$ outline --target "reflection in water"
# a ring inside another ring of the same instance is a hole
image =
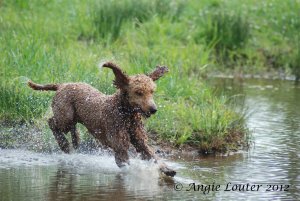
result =
[[[300,197],[300,193],[299,189],[300,181],[299,175],[300,171],[299,161],[300,141],[300,88],[293,85],[293,82],[283,81],[257,80],[248,80],[242,84],[242,90],[239,87],[237,91],[235,88],[230,89],[232,80],[219,80],[230,94],[234,94],[238,91],[242,91],[246,94],[246,104],[251,112],[251,116],[248,120],[248,126],[252,129],[255,142],[255,146],[246,159],[241,165],[235,167],[236,172],[231,173],[231,175],[239,175],[239,181],[248,181],[269,184],[290,184],[290,191],[286,192],[266,192],[260,196],[262,197],[275,199],[273,198],[292,200],[296,200]],[[251,192],[251,196],[255,195]]]
[[[228,157],[221,156],[217,157],[190,159],[179,159],[167,164],[178,170],[178,174],[172,181],[158,174],[158,167],[154,164],[135,159],[131,161],[131,166],[121,170],[115,165],[113,157],[102,153],[88,154],[43,154],[22,150],[0,150],[0,200],[132,200],[198,200],[202,199],[217,200],[299,200],[300,194],[300,88],[294,86],[292,82],[263,80],[247,80],[243,82],[237,82],[231,79],[219,79],[211,81],[221,93],[232,95],[241,94],[239,103],[245,103],[250,114],[247,123],[253,134],[254,146],[247,152],[240,152]],[[227,183],[236,184],[248,184],[264,185],[259,191],[233,192],[224,191]],[[220,184],[220,191],[207,193],[188,191],[190,183],[205,185]],[[276,185],[290,185],[289,191],[266,192],[267,184]],[[183,188],[180,192],[174,190],[174,184],[182,184]]]
[[[156,200],[162,197],[163,193],[173,188],[174,182],[166,177],[161,177],[158,170],[158,165],[151,162],[147,162],[136,159],[131,159],[131,166],[120,169],[116,166],[113,156],[107,155],[96,155],[74,154],[69,155],[63,154],[56,154],[50,155],[33,153],[28,151],[14,150],[1,150],[0,161],[2,165],[0,168],[0,194],[1,200],[50,200],[48,201],[57,200],[131,200],[140,197],[146,200],[152,199]],[[174,166],[170,162],[169,166]]]
[[[74,169],[70,171],[70,168],[60,167],[53,176],[50,177],[49,193],[47,197],[48,201],[63,200],[85,200],[89,201],[96,200],[132,200],[138,197],[142,197],[142,200],[157,199],[161,193],[161,189],[165,186],[173,185],[173,184],[158,178],[158,173],[156,170],[154,175],[152,170],[150,174],[144,176],[143,178],[139,176],[134,177],[130,172],[123,173],[121,172],[114,174],[103,174],[102,172],[84,173],[79,173]]]
[[[49,186],[49,190],[47,198],[49,201],[62,200],[117,200],[121,198],[126,198],[126,192],[124,188],[123,189],[124,182],[121,175],[119,173],[115,175],[97,174],[89,175],[83,174],[83,175],[73,172],[69,168],[60,167],[56,172],[50,179],[51,182]]]

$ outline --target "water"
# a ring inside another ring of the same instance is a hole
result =
[[[227,156],[176,159],[171,161],[165,161],[168,165],[177,170],[178,173],[173,180],[160,175],[156,164],[135,159],[131,159],[131,166],[120,169],[116,166],[113,157],[108,153],[96,152],[92,154],[76,153],[68,155],[57,152],[46,154],[29,151],[25,148],[11,149],[0,149],[0,200],[105,200],[224,200],[300,200],[300,87],[293,86],[293,82],[285,81],[259,80],[247,80],[241,83],[230,79],[211,80],[217,89],[230,95],[245,94],[244,100],[250,114],[247,123],[253,135],[253,147],[248,151],[243,151]],[[244,185],[244,191],[225,191],[228,184],[228,189],[236,188],[236,184]],[[194,183],[196,191],[198,186],[207,187],[194,192]],[[275,191],[266,191],[269,185],[270,189]],[[252,191],[250,186],[254,185]]]

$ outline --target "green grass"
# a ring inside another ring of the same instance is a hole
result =
[[[95,4],[95,8],[93,8],[90,12],[93,28],[88,30],[84,32],[80,35],[80,39],[91,40],[99,39],[103,42],[109,43],[113,42],[118,39],[124,29],[130,28],[132,29],[140,27],[143,23],[148,21],[155,17],[163,18],[165,17],[172,21],[174,21],[178,19],[184,6],[179,1],[174,4],[167,0],[156,0],[152,1],[144,0],[125,0],[121,1],[113,0],[109,1],[101,0]]]
[[[228,104],[230,98],[217,96],[201,77],[208,72],[227,69],[255,73],[281,69],[299,77],[299,58],[300,0],[281,1],[277,0],[260,1],[256,0],[242,1],[206,0],[202,1],[192,0],[185,1],[179,0],[166,1],[126,0],[122,1],[112,0],[105,1],[53,0],[1,0],[0,5],[0,98],[0,120],[39,121],[49,109],[52,92],[35,92],[28,88],[25,83],[29,79],[39,83],[66,82],[86,82],[109,94],[115,92],[112,85],[113,73],[106,69],[98,69],[97,64],[102,61],[114,60],[130,74],[150,72],[157,64],[169,65],[170,73],[164,78],[159,80],[156,101],[160,108],[158,113],[147,121],[147,129],[158,134],[159,138],[180,146],[187,143],[206,151],[225,150],[234,147],[234,143],[246,133],[243,115],[235,112]],[[50,133],[46,126],[45,132]]]
[[[98,4],[94,14],[94,24],[96,28],[96,32],[94,37],[99,37],[102,39],[106,39],[110,41],[115,41],[120,35],[121,30],[125,23],[136,23],[137,25],[146,21],[152,16],[152,1],[124,0],[126,1],[100,1]]]
[[[17,84],[15,86],[3,85],[0,86],[1,94],[1,100],[0,104],[1,112],[1,119],[6,120],[4,121],[25,120],[33,119],[37,116],[41,115],[45,110],[44,108],[47,108],[49,104],[49,97],[45,96],[41,96],[35,95],[28,93],[24,93],[24,86]]]
[[[226,62],[231,59],[231,54],[235,54],[239,53],[239,50],[243,49],[246,45],[246,44],[250,37],[250,27],[249,23],[242,17],[240,13],[229,14],[223,11],[218,11],[215,13],[211,13],[202,19],[203,29],[200,30],[204,33],[200,33],[196,36],[195,40],[199,42],[204,39],[208,46],[212,45],[215,50],[216,58],[219,63]]]
[[[296,44],[296,49],[287,57],[288,61],[286,61],[289,65],[289,66],[292,70],[292,71],[295,76],[296,84],[298,84],[300,80],[300,38],[299,38],[297,43]]]

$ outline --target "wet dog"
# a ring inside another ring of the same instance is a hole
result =
[[[65,136],[70,131],[73,146],[76,150],[79,144],[79,134],[76,128],[77,123],[83,124],[93,136],[97,139],[104,145],[112,148],[115,153],[115,160],[117,165],[121,167],[129,163],[128,149],[131,143],[140,154],[144,160],[157,159],[153,151],[147,144],[147,134],[144,128],[143,119],[147,118],[156,113],[157,107],[152,96],[157,86],[154,82],[168,72],[168,68],[164,66],[159,66],[151,73],[147,75],[141,74],[130,76],[126,75],[117,65],[111,62],[107,62],[101,66],[112,69],[115,76],[114,84],[117,89],[116,93],[112,95],[106,95],[89,85],[84,83],[72,83],[38,85],[29,80],[28,85],[35,90],[56,91],[52,103],[53,116],[47,121],[59,146],[62,151],[69,154],[70,148],[69,143]],[[160,163],[160,170],[169,176],[174,176],[177,172],[167,167],[164,163]]]

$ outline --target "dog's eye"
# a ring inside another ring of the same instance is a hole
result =
[[[139,91],[136,91],[135,94],[139,96],[143,96],[143,93]]]

